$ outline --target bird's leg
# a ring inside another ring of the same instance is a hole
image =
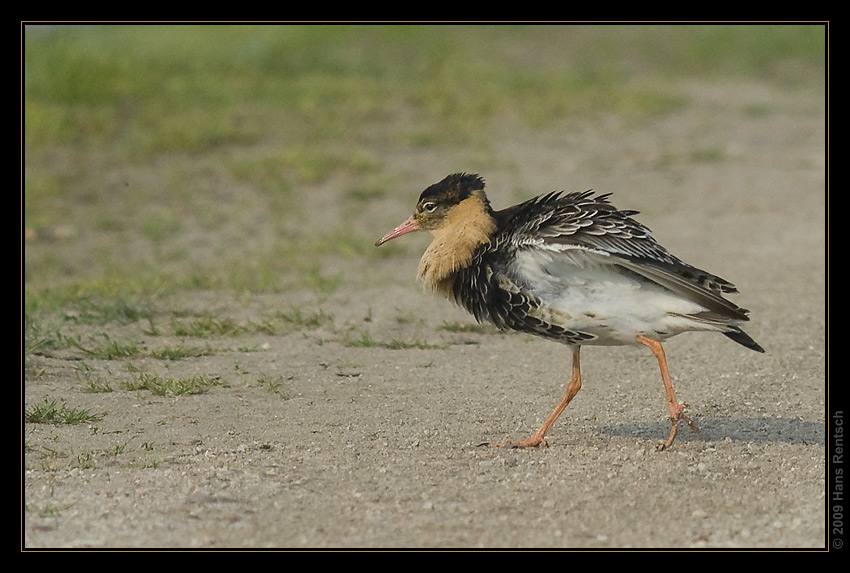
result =
[[[662,346],[660,342],[646,337],[642,335],[638,335],[637,340],[649,348],[657,358],[660,368],[663,382],[667,396],[668,404],[672,420],[671,430],[666,442],[659,447],[659,450],[664,450],[671,446],[677,433],[679,421],[685,421],[693,432],[698,432],[697,425],[684,414],[685,404],[681,404],[676,400],[668,370],[665,354]]]
[[[545,435],[569,403],[581,388],[581,382],[580,361],[579,356],[581,347],[577,345],[573,347],[573,359],[571,379],[564,395],[556,407],[536,432],[528,439],[518,442],[510,442],[489,444],[494,447],[510,447],[515,448],[536,447],[544,442]]]

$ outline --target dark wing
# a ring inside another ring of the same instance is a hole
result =
[[[653,282],[699,304],[708,310],[697,318],[709,321],[723,322],[730,320],[746,321],[748,311],[725,299],[721,294],[738,292],[734,285],[719,277],[685,263],[674,256],[652,238],[650,230],[631,217],[639,212],[632,210],[619,210],[607,201],[610,194],[596,195],[591,190],[565,194],[555,192],[540,196],[513,207],[495,213],[502,231],[493,241],[509,249],[540,248],[555,252],[581,250],[607,259],[610,263]]]

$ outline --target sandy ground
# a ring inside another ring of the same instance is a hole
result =
[[[590,348],[583,351],[584,387],[548,435],[548,447],[524,451],[478,447],[481,442],[527,438],[563,394],[570,367],[570,351],[546,340],[488,332],[447,332],[443,323],[473,323],[463,312],[423,292],[415,282],[416,255],[342,262],[372,277],[355,288],[341,287],[322,301],[300,293],[257,296],[190,293],[191,303],[243,321],[298,302],[334,315],[333,323],[314,330],[274,336],[255,334],[211,343],[225,347],[215,354],[174,362],[171,374],[218,373],[232,382],[200,395],[161,398],[147,392],[82,393],[77,364],[61,355],[32,357],[28,366],[41,372],[25,389],[28,404],[48,394],[107,415],[99,422],[74,426],[25,424],[24,489],[26,511],[21,542],[28,548],[817,548],[825,545],[825,162],[823,102],[811,95],[787,95],[757,85],[743,93],[730,86],[694,86],[694,104],[648,126],[615,121],[574,125],[542,137],[520,131],[494,140],[495,153],[510,167],[483,170],[496,208],[552,189],[613,191],[616,206],[641,210],[640,220],[676,255],[736,283],[742,294],[734,300],[752,311],[748,331],[768,352],[759,355],[715,334],[684,334],[665,345],[677,393],[702,431],[694,435],[683,428],[672,450],[655,451],[668,432],[667,408],[655,358],[644,347]],[[375,228],[375,239],[407,216],[421,188],[455,170],[475,169],[434,153],[417,156],[409,188],[399,190],[400,200],[377,206],[386,227]],[[401,349],[349,347],[339,341],[339,330],[353,326],[365,328],[376,340],[422,340],[442,347]],[[684,161],[675,152],[697,149],[722,149],[721,160]],[[125,365],[89,359],[94,374],[126,376]],[[238,382],[242,377],[280,379],[280,393]],[[771,114],[745,114],[747,102],[769,102]],[[401,239],[422,250],[429,238],[415,235]],[[88,464],[67,460],[94,451]]]

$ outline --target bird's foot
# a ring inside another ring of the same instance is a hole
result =
[[[683,412],[686,407],[686,404],[678,404],[675,412],[671,418],[671,429],[667,440],[658,446],[658,451],[663,451],[671,446],[677,434],[679,422],[685,421],[693,433],[699,432],[697,425]]]

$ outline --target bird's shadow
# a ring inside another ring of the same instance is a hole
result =
[[[699,428],[699,432],[693,433],[683,422],[675,441],[721,442],[728,438],[735,442],[758,443],[781,443],[803,445],[816,445],[825,443],[825,422],[815,422],[798,419],[772,417],[762,418],[709,417],[705,418],[693,418]],[[670,429],[669,422],[659,421],[608,425],[597,428],[601,433],[618,437],[661,438],[666,437]]]

